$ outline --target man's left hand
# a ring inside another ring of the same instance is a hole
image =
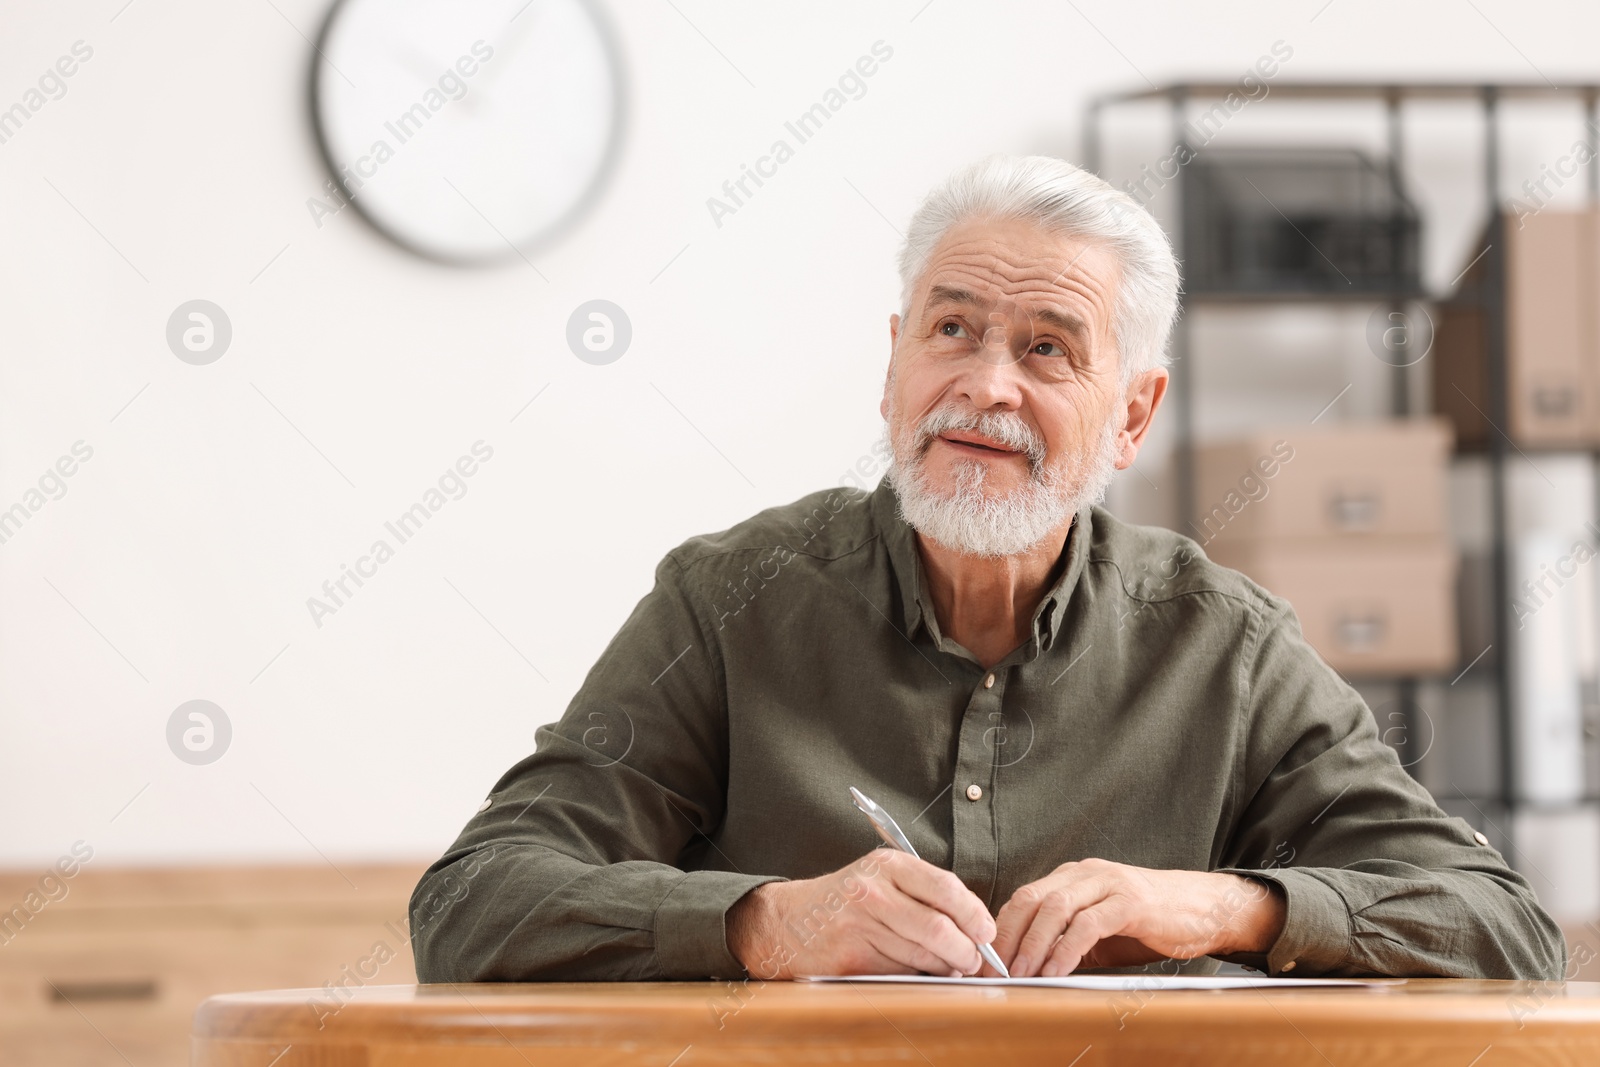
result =
[[[1278,886],[1231,874],[1143,868],[1092,858],[1061,865],[1047,876],[1020,888],[998,913],[993,947],[1014,977],[1066,975],[1079,967],[1124,967],[1170,958],[1180,959],[1245,952],[1267,952],[1282,931],[1287,906]],[[994,974],[986,965],[982,973]]]

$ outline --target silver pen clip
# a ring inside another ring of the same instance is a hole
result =
[[[852,786],[850,792],[857,806],[869,819],[880,836],[890,845],[906,852],[916,858],[921,858],[908,839],[895,822],[882,807]]]

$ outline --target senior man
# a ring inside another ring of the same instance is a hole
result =
[[[558,722],[536,730],[536,751],[509,770],[411,898],[416,969],[422,981],[727,979],[858,973],[992,974],[975,947],[989,941],[1014,976],[1057,975],[1085,968],[1211,973],[1226,959],[1276,975],[1432,975],[1555,980],[1567,965],[1563,937],[1521,876],[1463,820],[1446,815],[1382,742],[1364,700],[1305,643],[1291,607],[1173,531],[1121,522],[1099,505],[1114,472],[1132,465],[1166,391],[1165,346],[1177,311],[1178,269],[1165,236],[1149,213],[1094,175],[1048,157],[990,157],[950,177],[915,211],[900,259],[902,309],[889,319],[891,351],[882,403],[888,473],[871,492],[826,489],[675,547]],[[848,792],[855,785],[897,817],[921,858],[883,848]]]

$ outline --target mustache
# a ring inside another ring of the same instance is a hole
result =
[[[917,426],[916,448],[919,455],[926,452],[934,437],[953,430],[959,430],[981,434],[1025,454],[1031,467],[1037,468],[1046,459],[1047,449],[1044,440],[1017,415],[1009,413],[982,413],[947,406],[929,413]]]

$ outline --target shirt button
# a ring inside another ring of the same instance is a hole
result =
[[[994,685],[995,678],[994,674],[991,673],[986,676],[983,683],[985,688],[990,688]]]
[[[1280,969],[1283,972],[1288,972],[1293,970],[1296,965],[1296,961],[1290,960],[1283,965]]]
[[[486,798],[477,809],[479,814],[488,810],[492,803],[492,799]]]
[[[1476,842],[1481,845],[1486,846],[1490,843],[1487,838],[1481,831],[1475,831],[1473,836]]]
[[[978,801],[983,796],[983,791],[979,785],[975,784],[970,784],[966,789],[965,794],[970,801]]]

